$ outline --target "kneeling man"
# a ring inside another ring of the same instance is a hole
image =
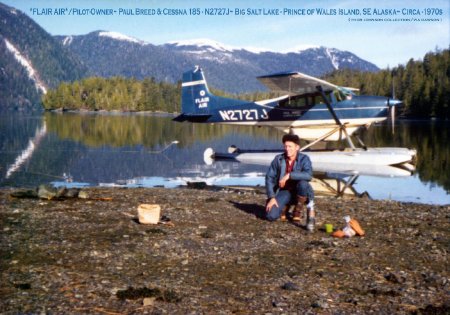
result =
[[[266,217],[269,221],[273,221],[281,217],[282,220],[286,220],[286,213],[291,205],[295,205],[293,216],[293,221],[300,221],[304,205],[307,207],[307,216],[306,227],[308,231],[313,231],[315,224],[314,201],[314,192],[309,182],[312,178],[312,166],[309,157],[299,152],[300,148],[300,140],[297,135],[285,134],[282,139],[284,146],[284,153],[277,155],[272,162],[267,172],[265,181],[268,200],[266,206]]]

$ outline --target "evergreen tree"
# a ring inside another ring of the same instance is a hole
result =
[[[401,65],[395,68],[383,70],[375,73],[363,72],[345,69],[335,71],[323,78],[340,86],[350,86],[359,88],[361,94],[378,95],[389,97],[395,97],[403,101],[403,114],[410,117],[425,118],[437,117],[443,119],[450,119],[450,113],[449,105],[450,99],[450,50],[446,49],[442,51],[429,52],[425,55],[423,61],[417,61],[410,59],[405,66]]]

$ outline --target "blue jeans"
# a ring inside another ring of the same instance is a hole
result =
[[[275,205],[271,208],[269,212],[266,212],[266,219],[270,221],[274,221],[280,218],[282,211],[285,207],[287,205],[297,204],[297,196],[303,197],[307,197],[307,202],[314,200],[314,193],[312,187],[308,181],[301,180],[297,182],[296,188],[292,190],[286,190],[280,189],[276,194],[275,198],[278,204],[278,207]]]

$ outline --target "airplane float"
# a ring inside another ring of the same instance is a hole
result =
[[[410,171],[414,171],[415,150],[404,148],[367,148],[357,136],[360,148],[355,146],[351,138],[359,128],[367,128],[372,124],[386,120],[390,113],[392,122],[395,118],[395,107],[402,103],[398,100],[380,96],[368,96],[356,95],[353,88],[341,87],[320,79],[298,72],[287,72],[257,77],[258,79],[272,91],[281,92],[283,96],[266,100],[252,102],[213,95],[209,90],[202,69],[197,66],[192,70],[184,73],[182,83],[182,113],[173,119],[178,122],[207,123],[274,127],[286,133],[298,134],[299,138],[310,142],[301,148],[302,153],[309,155],[313,164],[324,163],[355,165],[394,165]],[[247,151],[231,146],[227,153],[216,153],[211,147],[205,151],[205,161],[211,158],[218,160],[230,160],[269,165],[273,157],[281,151]],[[325,151],[308,150],[310,147],[321,141],[335,141],[345,139],[349,147],[343,150]]]

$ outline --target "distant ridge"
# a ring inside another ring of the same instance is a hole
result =
[[[140,79],[148,77],[175,83],[181,79],[181,74],[195,65],[200,65],[205,69],[208,80],[213,87],[234,93],[248,92],[265,89],[256,79],[256,76],[283,71],[300,71],[315,76],[320,76],[337,69],[349,68],[365,71],[379,71],[378,67],[371,63],[360,58],[351,52],[325,47],[298,45],[295,51],[273,52],[257,48],[243,48],[230,46],[210,39],[200,39],[173,41],[162,45],[154,45],[117,33],[109,33],[105,36],[106,31],[97,31],[85,35],[71,36],[57,36],[59,41],[87,65],[91,74],[108,77],[118,75]]]
[[[0,3],[0,64],[2,84],[0,88],[0,109],[13,109],[24,110],[40,108],[40,95],[64,82],[69,82],[89,76],[111,77],[116,76],[132,77],[138,79],[152,77],[156,80],[176,83],[181,80],[182,73],[196,65],[204,68],[210,86],[232,93],[249,92],[266,89],[256,80],[257,76],[276,72],[297,70],[315,76],[320,76],[337,69],[349,68],[365,71],[379,71],[375,65],[358,57],[353,53],[332,48],[298,45],[293,51],[279,52],[272,52],[263,48],[247,47],[234,47],[209,39],[181,40],[160,45],[156,45],[114,31],[102,30],[83,35],[52,36],[30,18],[18,10]]]

